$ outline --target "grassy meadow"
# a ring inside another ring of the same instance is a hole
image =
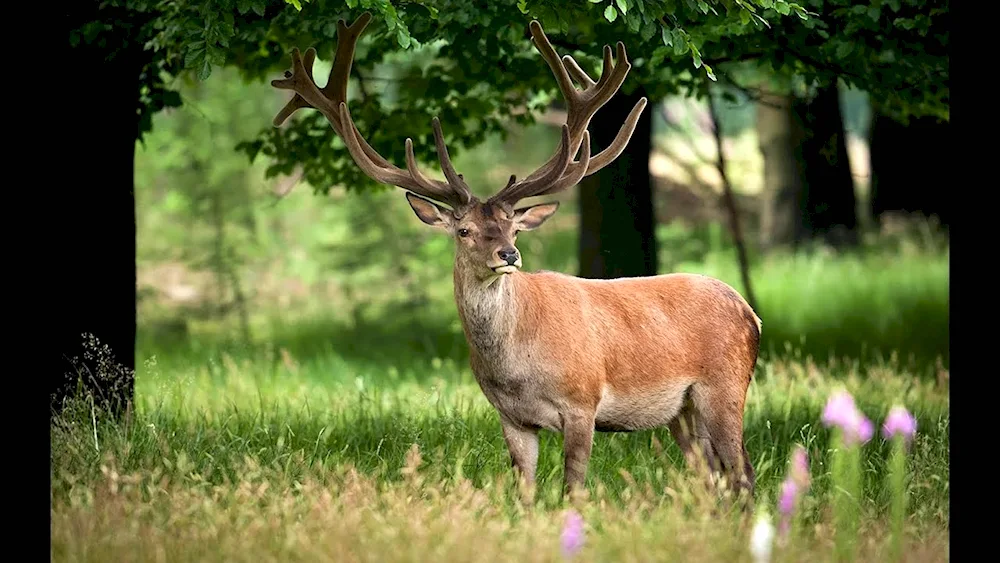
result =
[[[397,190],[362,197],[335,192],[325,198],[300,187],[273,205],[258,204],[271,189],[258,164],[247,173],[253,220],[236,212],[222,230],[170,186],[176,172],[164,167],[173,117],[166,115],[138,158],[140,321],[135,409],[125,424],[110,424],[82,400],[51,425],[51,554],[53,561],[556,561],[568,556],[560,551],[570,510],[583,516],[583,546],[571,557],[589,561],[753,561],[749,547],[756,517],[767,514],[777,527],[779,499],[795,447],[807,450],[811,484],[797,507],[790,533],[774,546],[771,561],[863,560],[943,561],[948,559],[949,465],[948,242],[925,227],[873,233],[861,248],[846,254],[819,249],[762,256],[751,248],[752,280],[763,322],[762,355],[748,394],[744,433],[757,475],[756,514],[745,519],[705,490],[666,430],[596,435],[585,499],[562,500],[561,435],[542,432],[535,502],[520,503],[496,414],[476,387],[451,294],[451,242],[420,225]],[[659,228],[661,271],[694,271],[719,277],[743,292],[728,234],[720,224],[676,221]],[[459,155],[456,163],[475,187],[537,164],[549,154],[528,141],[555,146],[552,128],[542,127]],[[519,241],[526,268],[575,272],[575,203],[570,193],[553,221]],[[838,389],[847,389],[874,426],[873,438],[857,450],[845,449],[820,419],[828,398]],[[904,405],[918,421],[901,470],[879,428],[895,404]],[[859,453],[850,467],[860,486],[853,490],[837,470],[847,450]],[[498,150],[518,166],[480,167]],[[229,265],[218,266],[210,259],[217,248],[228,248]],[[243,306],[221,312],[211,307],[225,302]],[[656,197],[671,201],[663,185]],[[209,100],[199,110],[212,116]]]
[[[567,504],[561,500],[561,436],[543,432],[534,507],[521,506],[511,482],[508,458],[495,414],[477,388],[464,362],[459,337],[431,318],[424,327],[401,325],[378,334],[372,327],[344,327],[331,322],[277,324],[261,345],[246,347],[206,335],[199,345],[159,350],[147,343],[137,376],[137,411],[124,427],[101,422],[84,403],[52,428],[52,558],[60,561],[139,560],[556,560]],[[923,315],[946,311],[947,257],[898,252],[895,258],[774,258],[757,269],[765,332],[800,330],[830,345],[868,333],[911,347],[910,362],[902,353],[862,362],[847,355],[817,360],[790,342],[763,355],[747,398],[745,436],[758,478],[757,508],[777,516],[777,498],[796,444],[807,448],[813,481],[786,546],[775,549],[773,561],[824,560],[835,557],[836,520],[830,506],[840,490],[832,481],[833,432],[820,423],[824,403],[835,389],[847,388],[877,428],[857,467],[863,484],[861,498],[854,499],[862,520],[852,545],[859,560],[882,561],[890,547],[889,445],[876,430],[893,404],[903,404],[919,421],[907,459],[904,561],[941,561],[947,559],[949,514],[949,376],[944,361],[915,362],[921,345],[931,342],[942,318]],[[750,522],[722,513],[698,485],[667,430],[597,435],[589,474],[589,497],[576,506],[586,523],[579,559],[749,561]],[[703,270],[726,276],[722,264],[704,263]],[[877,268],[890,259],[898,268]]]

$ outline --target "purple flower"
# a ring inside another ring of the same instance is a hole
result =
[[[828,426],[835,426],[844,427],[853,423],[853,419],[857,410],[852,396],[847,392],[843,390],[838,390],[833,393],[828,400],[823,413],[822,418],[823,423]]]
[[[793,513],[798,498],[799,486],[794,480],[789,478],[783,482],[779,502],[779,510],[781,514],[787,516]]]
[[[825,407],[822,417],[822,421],[827,427],[834,426],[839,427],[843,433],[845,441],[848,445],[854,444],[859,441],[863,443],[869,441],[873,434],[873,424],[857,408],[851,395],[845,391],[839,390],[832,394]]]
[[[861,442],[868,442],[872,438],[874,430],[873,429],[873,423],[868,419],[862,416],[857,428],[857,436],[860,438]]]
[[[896,435],[901,435],[908,443],[916,433],[917,421],[904,407],[896,405],[891,409],[882,427],[883,435],[887,441]]]
[[[801,487],[808,487],[810,480],[810,473],[809,469],[808,456],[805,449],[801,446],[797,446],[792,454],[791,473],[791,478]]]
[[[582,547],[584,538],[583,519],[576,511],[572,510],[567,514],[561,536],[561,544],[564,557],[571,557]]]
[[[791,455],[791,465],[788,476],[782,484],[778,505],[779,512],[781,516],[779,524],[779,532],[782,537],[786,536],[790,528],[791,520],[800,498],[808,488],[811,480],[809,471],[808,458],[805,449],[798,445]]]

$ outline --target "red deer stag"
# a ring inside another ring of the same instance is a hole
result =
[[[612,162],[623,151],[645,106],[645,97],[636,104],[611,145],[592,157],[587,127],[593,115],[617,92],[630,69],[623,43],[617,42],[617,64],[608,45],[604,47],[604,72],[595,83],[570,56],[559,58],[537,21],[529,23],[534,44],[553,72],[568,108],[557,153],[536,171],[518,182],[513,175],[504,188],[484,202],[472,195],[464,179],[451,164],[438,118],[432,120],[435,143],[445,180],[431,179],[418,170],[410,137],[405,140],[406,171],[388,162],[366,142],[354,125],[345,100],[356,42],[372,18],[367,12],[350,26],[338,22],[338,48],[327,85],[319,89],[311,75],[316,50],[292,51],[292,70],[271,84],[296,94],[273,120],[278,127],[299,108],[315,108],[325,116],[346,145],[357,166],[376,181],[405,189],[410,206],[421,221],[453,235],[457,248],[453,277],[456,303],[470,351],[470,366],[485,396],[498,412],[515,474],[533,485],[538,457],[538,430],[546,429],[564,434],[564,481],[567,492],[584,482],[595,432],[632,431],[667,426],[689,460],[706,458],[713,472],[729,471],[731,486],[754,493],[755,475],[743,442],[743,408],[759,350],[760,320],[745,300],[730,285],[701,275],[675,274],[608,280],[584,279],[552,272],[524,273],[515,241],[518,233],[536,229],[557,210],[558,202],[515,208],[520,199],[563,191]],[[570,76],[583,86],[578,90]]]

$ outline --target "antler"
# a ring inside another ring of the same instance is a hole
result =
[[[592,174],[614,161],[623,151],[631,137],[647,101],[644,96],[637,102],[609,147],[591,158],[589,145],[590,137],[587,128],[593,116],[619,89],[631,67],[622,42],[617,43],[617,64],[613,63],[611,46],[604,45],[604,66],[600,79],[595,82],[570,55],[559,57],[537,21],[531,21],[532,41],[553,72],[568,107],[566,121],[562,128],[562,139],[556,153],[537,170],[519,182],[512,176],[507,186],[489,199],[510,209],[519,200],[529,197],[556,193],[576,184],[584,177]],[[583,86],[582,90],[575,89],[570,74]],[[570,161],[582,145],[583,150],[578,161]]]
[[[273,123],[277,128],[298,109],[315,108],[322,113],[345,143],[354,161],[366,174],[377,182],[397,186],[428,198],[451,205],[456,211],[472,199],[471,193],[463,178],[455,170],[450,160],[439,121],[436,117],[432,120],[436,147],[446,182],[425,177],[418,168],[414,156],[411,137],[405,140],[407,170],[403,170],[390,163],[373,149],[357,130],[346,105],[348,80],[358,39],[372,19],[371,12],[365,12],[349,27],[342,19],[338,21],[336,54],[327,84],[324,88],[318,88],[313,77],[313,65],[316,55],[315,49],[309,48],[302,57],[297,48],[292,50],[292,71],[285,71],[285,78],[270,82],[276,88],[293,90],[295,95],[274,118]]]

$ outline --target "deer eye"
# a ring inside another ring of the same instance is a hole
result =
[[[468,236],[469,234],[469,230],[464,228],[458,230],[458,235],[463,238]]]

